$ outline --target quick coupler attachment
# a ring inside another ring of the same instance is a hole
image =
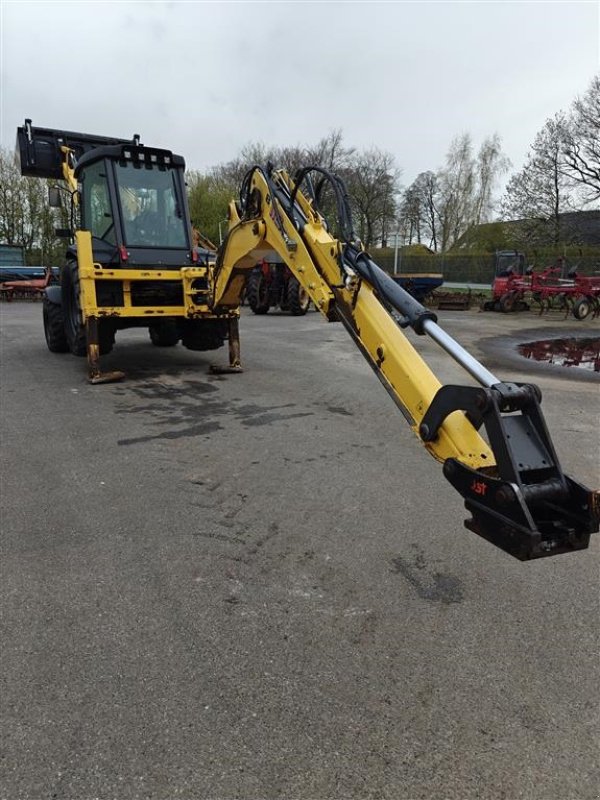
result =
[[[453,411],[462,410],[476,428],[484,426],[497,466],[483,470],[475,470],[452,457],[444,463],[444,474],[465,500],[465,505],[473,517],[465,522],[466,527],[520,560],[538,558],[588,548],[591,533],[598,532],[600,512],[600,493],[591,491],[562,472],[540,408],[541,394],[537,386],[526,384],[499,383],[489,388],[445,386],[440,389],[422,420],[420,432],[424,441],[434,440],[444,419]]]
[[[465,507],[473,517],[465,521],[465,527],[520,560],[527,560],[587,549],[591,534],[599,530],[598,514],[600,503],[600,493],[591,491],[566,475],[564,486],[557,481],[527,486],[519,486],[471,469],[455,459],[448,459],[444,465],[444,475],[465,500]]]

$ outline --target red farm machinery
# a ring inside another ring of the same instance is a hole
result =
[[[537,272],[531,267],[526,266],[524,254],[517,251],[502,251],[496,254],[495,275],[492,287],[492,298],[483,304],[482,309],[486,311],[499,311],[504,313],[527,310],[534,304],[538,306],[540,315],[552,309],[564,310],[566,318],[571,312],[575,319],[583,320],[590,316],[596,317],[600,315],[600,276],[579,276],[576,266],[569,268],[565,259],[559,258],[556,264]]]

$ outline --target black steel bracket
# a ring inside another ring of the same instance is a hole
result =
[[[484,426],[497,465],[491,469],[474,470],[455,459],[448,459],[444,466],[444,474],[465,500],[465,505],[473,517],[465,522],[466,527],[522,561],[582,549],[588,546],[590,535],[599,529],[599,496],[563,473],[546,426],[540,406],[541,394],[538,387],[528,384],[500,383],[488,388],[445,386],[439,390],[421,422],[420,433],[424,442],[435,440],[447,415],[461,409],[477,429]]]

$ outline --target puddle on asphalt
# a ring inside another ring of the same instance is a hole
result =
[[[522,344],[518,346],[519,353],[525,357],[540,362],[544,362],[558,366],[579,368],[600,373],[600,337],[590,338],[568,338],[541,340]]]

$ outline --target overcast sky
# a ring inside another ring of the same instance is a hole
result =
[[[439,168],[453,136],[469,131],[478,145],[486,135],[498,132],[515,170],[521,167],[531,142],[547,118],[568,107],[576,95],[584,92],[600,66],[600,2],[306,2],[73,2],[0,0],[2,19],[1,142],[13,148],[16,128],[27,116],[40,126],[127,137],[139,132],[145,144],[166,147],[185,156],[188,167],[202,169],[235,158],[244,144],[257,141],[279,145],[312,144],[333,129],[342,129],[346,144],[360,149],[374,146],[394,154],[406,185],[421,171]]]

